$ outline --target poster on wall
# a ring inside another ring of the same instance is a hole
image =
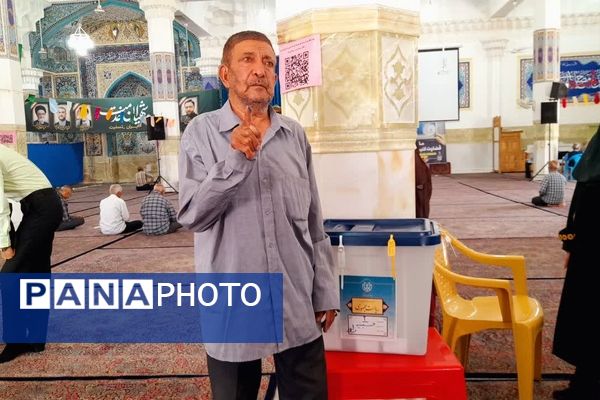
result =
[[[445,163],[446,159],[445,122],[441,121],[435,122],[420,122],[417,131],[417,139],[416,143],[421,156],[425,162],[429,164],[440,163]]]
[[[68,132],[104,133],[113,131],[124,132],[133,132],[146,131],[145,122],[145,117],[152,114],[152,97],[138,97],[133,98],[83,99],[72,99],[36,98],[25,102],[26,129],[31,132]]]
[[[146,116],[153,115],[152,97],[118,98],[59,99],[51,98],[28,98],[25,104],[26,126],[28,132],[51,133],[73,133],[146,132]],[[179,114],[182,131],[196,115],[218,109],[220,105],[219,90],[202,91],[183,93],[179,95]]]
[[[566,85],[568,89],[568,93],[567,97],[568,101],[573,101],[574,97],[578,101],[582,101],[585,94],[591,98],[598,92],[600,92],[600,55],[582,55],[580,56],[567,56],[561,57],[560,66],[560,81]],[[524,102],[528,103],[533,101],[533,92],[532,90],[534,81],[533,60],[530,58],[524,58],[520,60],[520,99]]]
[[[279,77],[281,84],[281,93],[313,86],[318,86],[322,84],[321,58],[321,50],[320,35],[316,34],[291,42],[279,45],[280,52],[279,59]]]
[[[458,94],[459,96],[459,108],[470,108],[470,61],[460,61],[459,64],[459,68],[458,72],[459,80],[458,84],[459,90]]]
[[[182,133],[192,120],[198,115],[206,112],[215,110],[220,107],[220,94],[219,90],[206,90],[202,91],[187,92],[179,95],[179,111],[180,129]]]
[[[9,145],[16,145],[17,141],[17,138],[16,131],[0,131],[0,144]]]

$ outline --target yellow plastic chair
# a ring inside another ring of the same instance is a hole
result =
[[[512,329],[515,346],[519,400],[533,400],[533,379],[541,380],[541,335],[543,323],[543,311],[539,301],[528,296],[524,257],[509,255],[489,255],[472,250],[448,233],[442,231],[443,245],[438,248],[435,257],[434,281],[442,311],[442,336],[466,369],[468,358],[468,350],[471,334],[490,329]],[[462,275],[451,270],[448,257],[452,252],[450,246],[470,259],[483,264],[511,268],[514,280],[481,278]],[[462,297],[457,290],[457,284],[494,290],[495,295],[476,297],[469,299]]]

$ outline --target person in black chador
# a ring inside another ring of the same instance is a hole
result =
[[[430,209],[430,201],[432,194],[432,181],[431,172],[427,163],[423,160],[417,147],[415,150],[415,194],[416,218],[428,218]]]
[[[600,351],[597,341],[599,336],[597,330],[592,328],[591,319],[595,317],[594,311],[600,306],[600,302],[597,291],[600,280],[600,270],[597,259],[598,231],[600,227],[600,126],[573,173],[577,182],[570,209],[566,228],[560,231],[560,237],[563,242],[563,248],[567,253],[565,262],[566,274],[558,312],[554,336],[553,353],[576,368],[569,385],[566,389],[553,392],[554,399],[593,399],[600,395]]]

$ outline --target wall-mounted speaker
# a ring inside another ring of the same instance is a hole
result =
[[[566,85],[564,83],[560,82],[553,82],[552,85],[550,94],[550,98],[553,99],[559,99],[566,98],[568,94],[568,89]]]
[[[557,113],[558,109],[557,107],[558,103],[556,102],[541,102],[541,123],[544,124],[557,123]]]
[[[158,116],[146,116],[147,128],[147,136],[148,140],[166,140],[165,127],[165,118]]]

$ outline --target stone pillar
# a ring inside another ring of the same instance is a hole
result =
[[[223,47],[227,38],[221,37],[200,38],[201,52],[201,57],[197,60],[196,65],[198,68],[203,80],[203,87],[206,88],[208,84],[214,89],[218,89],[219,87],[218,69],[220,64]]]
[[[501,79],[502,63],[508,41],[505,39],[490,40],[482,41],[482,46],[486,53],[488,58],[487,81],[487,111],[488,118],[490,122],[497,116],[501,116],[501,110],[503,87]],[[495,132],[493,136],[493,168],[495,172],[499,171],[499,132]]]
[[[540,169],[549,161],[558,157],[559,124],[541,124],[541,102],[548,101],[552,83],[560,81],[560,65],[559,38],[561,18],[560,3],[553,0],[534,0],[535,8],[533,42],[533,57],[534,61],[533,74],[533,122],[536,140],[535,145],[535,167],[536,171]],[[543,173],[547,173],[548,168],[544,167]],[[561,110],[557,102],[557,113]]]
[[[16,2],[17,12],[18,38],[22,46],[21,63],[23,90],[25,96],[31,94],[38,95],[40,81],[43,75],[43,70],[32,67],[32,61],[29,37],[30,32],[34,32],[38,33],[38,27],[40,27],[40,21],[44,16],[44,9],[51,4],[45,0],[21,0]]]
[[[180,140],[179,123],[176,63],[174,48],[173,23],[175,13],[178,9],[176,0],[139,0],[139,6],[144,11],[148,26],[149,49],[152,79],[153,114],[175,120],[175,126],[167,129],[167,140],[159,141],[160,171],[163,178],[170,184],[178,189],[178,157]]]
[[[15,8],[15,0],[0,0],[0,72],[3,76],[0,80],[0,109],[2,113],[0,117],[0,132],[4,143],[16,149],[25,156],[27,152],[26,143],[26,134],[23,89],[21,73],[21,67],[19,61],[17,27],[17,16]]]
[[[322,85],[286,93],[282,97],[282,112],[299,121],[305,128],[311,144],[324,215],[327,218],[408,218],[415,215],[414,156],[417,120],[417,44],[420,28],[418,2],[405,0],[395,1],[380,1],[375,5],[369,2],[332,0],[324,1],[289,2],[277,0],[278,23],[277,28],[279,45],[315,34],[320,35],[321,43]]]

